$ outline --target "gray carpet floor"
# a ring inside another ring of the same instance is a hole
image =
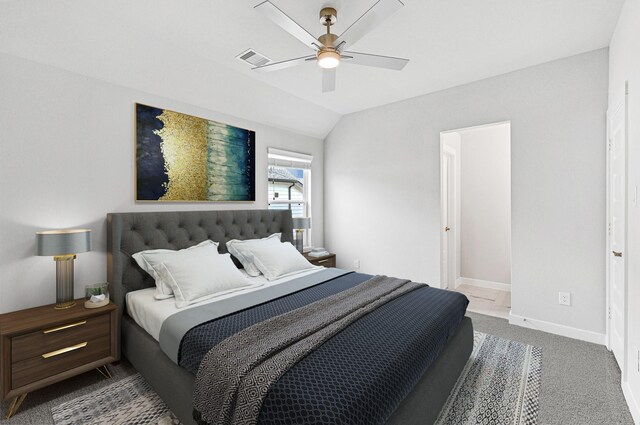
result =
[[[472,313],[467,314],[472,318],[475,330],[543,348],[541,394],[538,424],[556,424],[597,425],[604,424],[634,424],[620,388],[620,373],[611,353],[603,346],[588,343],[511,325],[506,320]],[[90,392],[136,372],[125,360],[110,368],[114,377],[108,381],[96,371],[89,372],[35,392],[28,395],[19,412],[10,420],[0,420],[1,424],[40,425],[53,424],[50,410],[52,406]],[[9,402],[2,402],[2,417],[4,417],[9,406]]]
[[[633,421],[625,401],[620,384],[620,371],[611,353],[603,346],[512,325],[506,320],[473,313],[467,313],[473,320],[474,330],[499,336],[503,338],[521,342],[542,348],[542,369],[541,390],[538,423],[543,425],[552,424],[587,424],[599,425],[628,424],[633,425]]]

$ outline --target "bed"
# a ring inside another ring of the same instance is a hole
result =
[[[127,296],[143,294],[145,289],[155,287],[154,280],[139,267],[131,256],[137,252],[149,249],[183,249],[209,239],[220,243],[219,252],[226,252],[225,243],[231,239],[253,239],[266,237],[275,233],[282,233],[282,241],[292,242],[292,219],[289,211],[258,210],[241,210],[237,211],[208,211],[113,213],[107,215],[108,247],[108,279],[113,300],[118,307],[121,318],[121,352],[141,374],[183,424],[193,424],[193,396],[196,377],[192,363],[190,371],[178,365],[161,347],[152,329],[128,313]],[[408,388],[382,395],[386,404],[377,415],[375,422],[396,425],[433,424],[470,355],[473,344],[473,332],[470,318],[461,317],[447,333],[441,347],[428,354],[434,356],[427,367]],[[344,378],[352,368],[361,368],[361,374],[367,373],[367,366],[362,366],[363,357],[343,349],[352,342],[340,332],[341,338],[333,337],[316,351],[342,350],[332,370],[325,370],[323,374],[333,373],[336,381],[354,379],[358,377]],[[279,390],[273,388],[264,404],[259,423],[278,423],[278,403],[287,403],[287,383],[292,386],[295,378],[288,374],[277,383],[285,382]],[[350,272],[324,272],[329,277],[327,282],[311,286],[300,293],[338,285],[355,285],[368,280],[371,276]],[[381,308],[353,324],[361,324],[360,336],[370,331],[365,325],[375,328],[382,327],[388,320],[375,324],[375,316]],[[413,292],[431,300],[438,297],[451,299],[447,292],[431,288],[421,288]],[[320,368],[306,359],[295,366],[305,376]],[[333,394],[324,387],[314,388],[329,399],[317,403],[327,403],[341,398],[340,394]],[[372,392],[393,389],[393,384],[372,382]],[[397,309],[407,308],[395,301],[387,303]],[[373,423],[362,418],[348,421],[351,423]],[[375,405],[364,410],[374,411],[379,407]],[[214,325],[227,317],[211,321]],[[325,423],[321,416],[314,422]],[[382,367],[377,362],[376,371]],[[387,355],[393,351],[389,346]],[[326,407],[317,404],[318,409]],[[432,306],[428,310],[438,310]]]

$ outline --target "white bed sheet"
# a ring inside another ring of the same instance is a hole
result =
[[[127,313],[136,323],[144,329],[157,341],[159,341],[160,330],[164,321],[170,316],[181,311],[207,304],[212,302],[216,302],[250,292],[258,291],[266,287],[277,285],[291,280],[300,277],[312,274],[324,269],[324,267],[320,267],[286,276],[282,278],[269,282],[263,274],[256,277],[250,277],[245,271],[241,269],[243,273],[252,283],[261,285],[256,287],[250,287],[246,289],[223,295],[179,309],[176,307],[174,298],[159,300],[155,299],[156,289],[155,287],[148,288],[127,293],[126,298]]]

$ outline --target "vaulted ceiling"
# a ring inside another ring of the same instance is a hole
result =
[[[404,0],[405,6],[351,47],[354,51],[409,58],[410,62],[402,72],[341,64],[337,70],[337,89],[330,93],[321,93],[321,71],[314,63],[266,74],[257,73],[234,57],[250,47],[276,61],[306,55],[313,52],[252,8],[262,0],[6,0],[0,2],[0,52],[19,56],[124,86],[147,91],[245,118],[321,137],[327,134],[341,115],[447,88],[608,46],[623,0]],[[315,36],[324,32],[318,21],[318,11],[327,4],[338,9],[338,21],[333,29],[338,35],[377,0],[271,0],[283,11]]]

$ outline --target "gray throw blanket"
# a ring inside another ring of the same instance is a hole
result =
[[[271,385],[293,366],[320,345],[358,319],[385,303],[425,285],[404,280],[382,276],[377,276],[357,286],[311,304],[251,326],[233,335],[212,348],[203,359],[196,377],[193,402],[195,419],[201,424],[230,425],[253,425],[257,423],[261,407]]]

